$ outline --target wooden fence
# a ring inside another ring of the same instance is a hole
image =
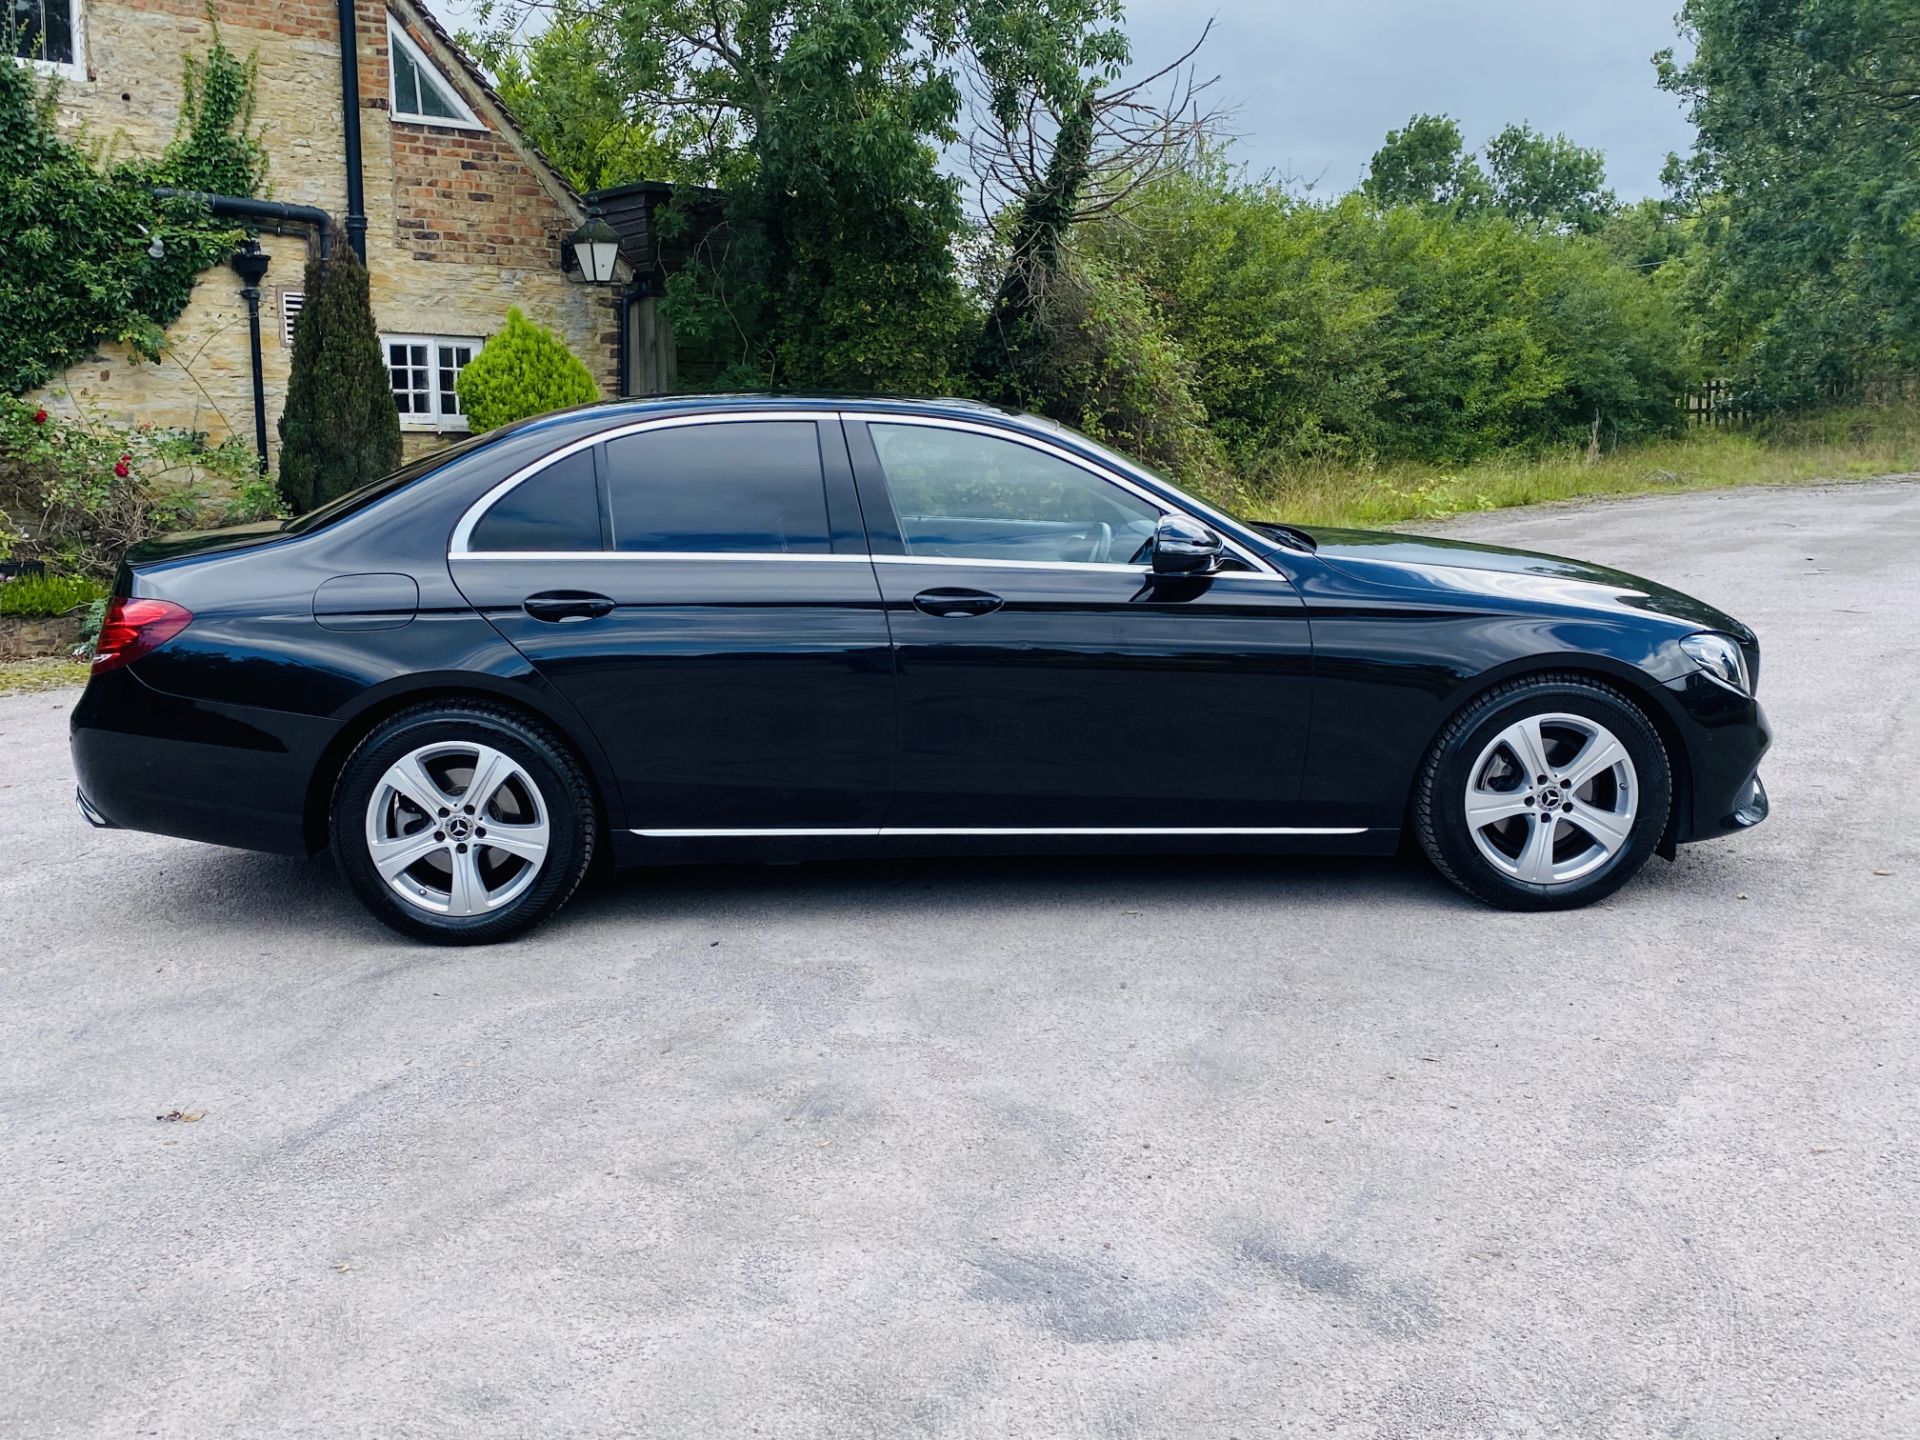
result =
[[[1747,414],[1734,403],[1732,388],[1724,380],[1715,379],[1700,390],[1687,392],[1683,398],[1683,408],[1691,424],[1721,427],[1736,427],[1745,423]]]

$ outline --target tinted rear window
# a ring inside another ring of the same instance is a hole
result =
[[[593,463],[593,451],[591,447],[560,459],[512,489],[486,512],[472,532],[469,548],[479,551],[599,551],[602,547],[600,508]]]
[[[831,549],[817,427],[813,421],[750,421],[668,427],[610,440],[606,450],[614,548],[624,551],[823,553]]]

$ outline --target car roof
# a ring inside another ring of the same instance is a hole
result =
[[[864,394],[765,392],[736,392],[606,400],[575,407],[525,422],[522,428],[574,428],[585,422],[597,427],[657,416],[694,414],[749,409],[764,411],[795,410],[828,410],[996,421],[1020,428],[1049,431],[1059,428],[1044,418],[966,398],[925,398]]]

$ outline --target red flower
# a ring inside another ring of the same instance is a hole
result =
[[[114,474],[121,479],[130,477],[129,457],[124,456],[113,467]]]
[[[33,416],[33,422],[37,425],[44,425],[47,421],[49,417],[48,412],[43,408],[39,408]]]

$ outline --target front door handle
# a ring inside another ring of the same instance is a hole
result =
[[[529,596],[523,603],[524,611],[533,618],[554,623],[585,620],[602,617],[614,611],[615,602],[607,597],[589,592],[567,591],[552,591]]]
[[[913,598],[915,608],[929,615],[938,617],[984,615],[1002,608],[1005,602],[1002,597],[984,591],[956,588],[942,588],[923,591]]]

